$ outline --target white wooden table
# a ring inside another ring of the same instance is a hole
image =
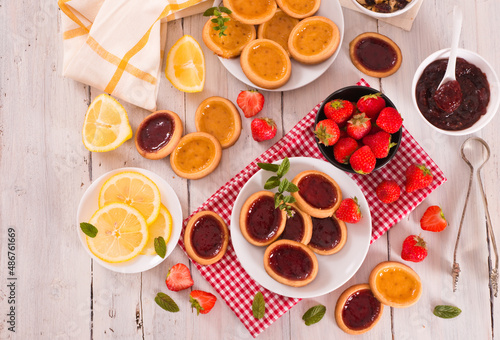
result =
[[[358,273],[342,287],[326,296],[303,300],[260,335],[258,339],[346,339],[350,337],[338,328],[334,319],[334,307],[340,293],[349,285],[367,282],[369,273],[376,264],[385,260],[399,260],[403,238],[420,231],[418,220],[428,205],[441,204],[450,226],[440,234],[423,233],[429,247],[429,255],[422,263],[410,264],[422,278],[424,292],[418,304],[406,309],[386,308],[381,321],[372,331],[358,338],[383,339],[487,339],[499,336],[498,299],[492,298],[488,282],[488,252],[484,214],[477,185],[473,189],[465,222],[458,259],[462,269],[458,292],[453,293],[450,273],[453,249],[464,201],[469,170],[459,157],[459,147],[466,137],[449,137],[430,130],[417,114],[411,102],[410,88],[414,72],[421,61],[432,52],[449,46],[452,5],[459,2],[465,14],[460,47],[479,52],[500,73],[499,0],[457,0],[425,1],[411,31],[407,32],[349,10],[344,10],[345,35],[339,56],[329,70],[314,83],[290,93],[267,92],[263,115],[272,117],[279,125],[278,136],[272,141],[257,143],[252,140],[249,120],[243,118],[243,132],[237,144],[224,152],[220,166],[212,175],[198,181],[187,181],[174,175],[167,160],[149,161],[138,155],[132,140],[111,153],[88,153],[81,141],[81,129],[86,108],[99,91],[61,76],[62,52],[59,11],[54,1],[0,1],[0,197],[0,339],[251,339],[250,334],[220,298],[211,314],[199,316],[189,308],[189,290],[174,295],[182,312],[171,314],[159,308],[153,300],[157,291],[167,291],[164,281],[168,268],[179,262],[190,265],[187,257],[179,248],[159,267],[141,274],[129,275],[114,273],[93,262],[80,244],[76,231],[76,209],[82,195],[96,177],[110,170],[125,166],[144,167],[163,176],[177,192],[186,216],[247,164],[273,144],[313,107],[334,90],[354,83],[363,77],[390,97],[402,113],[407,128],[447,175],[448,181],[434,192],[412,213],[371,246],[367,257]],[[203,93],[184,94],[176,90],[163,77],[158,99],[158,108],[176,111],[184,121],[186,133],[194,131],[194,113],[198,104],[208,96],[219,95],[235,101],[240,90],[248,87],[228,74],[214,55],[203,46],[207,64],[207,81]],[[377,31],[390,37],[400,46],[404,57],[402,67],[395,75],[381,80],[364,76],[350,63],[347,44],[356,36],[365,31]],[[484,179],[494,228],[500,238],[499,157],[500,153],[499,114],[489,125],[477,134],[491,144],[492,156],[484,171]],[[15,310],[16,334],[8,330],[9,313],[8,228],[15,228]],[[170,23],[167,49],[183,34],[190,34],[201,42],[201,29],[206,19],[199,15]],[[307,327],[301,320],[303,313],[318,302],[327,306],[327,313],[320,323]],[[446,320],[435,317],[431,311],[436,304],[453,304],[464,310],[458,318]],[[134,131],[148,112],[125,103]],[[193,277],[197,288],[215,292],[193,267]]]

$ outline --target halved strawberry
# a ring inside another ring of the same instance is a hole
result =
[[[191,306],[197,310],[197,315],[201,314],[205,314],[209,313],[214,306],[217,300],[216,296],[208,292],[203,291],[199,290],[193,290],[190,294],[190,298]]]
[[[168,273],[166,279],[166,284],[168,289],[172,291],[178,291],[189,288],[189,287],[193,286],[194,282],[191,277],[191,275],[188,267],[181,263],[178,263],[171,268]]]
[[[421,228],[426,231],[439,232],[445,229],[447,225],[447,222],[444,216],[442,209],[438,206],[430,206],[424,213],[420,221]]]
[[[262,110],[265,100],[263,95],[256,90],[244,90],[246,91],[241,91],[237,98],[237,103],[243,112],[246,118],[252,117]]]

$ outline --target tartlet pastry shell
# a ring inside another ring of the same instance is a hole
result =
[[[315,0],[315,4],[311,11],[301,14],[294,12],[287,6],[286,1],[287,0],[276,0],[276,2],[280,9],[293,18],[302,19],[309,17],[315,14],[318,10],[321,4],[321,0]]]
[[[231,10],[232,12],[230,16],[243,23],[253,25],[258,25],[263,23],[271,19],[274,15],[277,8],[276,2],[273,0],[271,1],[269,11],[263,15],[259,17],[250,18],[246,18],[240,15],[234,11],[234,8],[231,0],[223,0],[223,5]]]

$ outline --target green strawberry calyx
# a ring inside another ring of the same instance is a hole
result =
[[[318,127],[318,128],[315,132],[316,137],[318,138],[319,142],[328,146],[329,145],[328,140],[334,137],[334,135],[328,133],[327,131],[327,127],[323,125],[322,125]]]

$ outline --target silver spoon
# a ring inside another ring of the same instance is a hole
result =
[[[473,179],[474,168],[464,153],[465,145],[473,141],[477,141],[482,144],[486,150],[486,157],[477,170],[477,178],[480,186],[486,217],[488,237],[495,255],[495,267],[490,269],[490,277],[491,287],[495,297],[497,297],[498,291],[498,275],[499,257],[490,217],[487,199],[481,177],[480,172],[484,165],[486,164],[490,157],[490,149],[488,144],[482,139],[478,137],[471,137],[464,141],[461,146],[461,154],[462,158],[470,168],[469,184],[466,196],[464,207],[462,214],[454,251],[454,261],[452,270],[453,284],[453,291],[455,292],[457,288],[458,278],[460,271],[460,267],[456,260],[458,246],[466,210],[472,185]]]
[[[447,113],[452,113],[459,107],[462,101],[462,94],[460,86],[456,78],[456,61],[463,16],[461,9],[456,5],[453,10],[453,19],[454,17],[452,36],[452,42],[447,67],[442,80],[438,86],[433,97],[436,103],[441,109]]]

